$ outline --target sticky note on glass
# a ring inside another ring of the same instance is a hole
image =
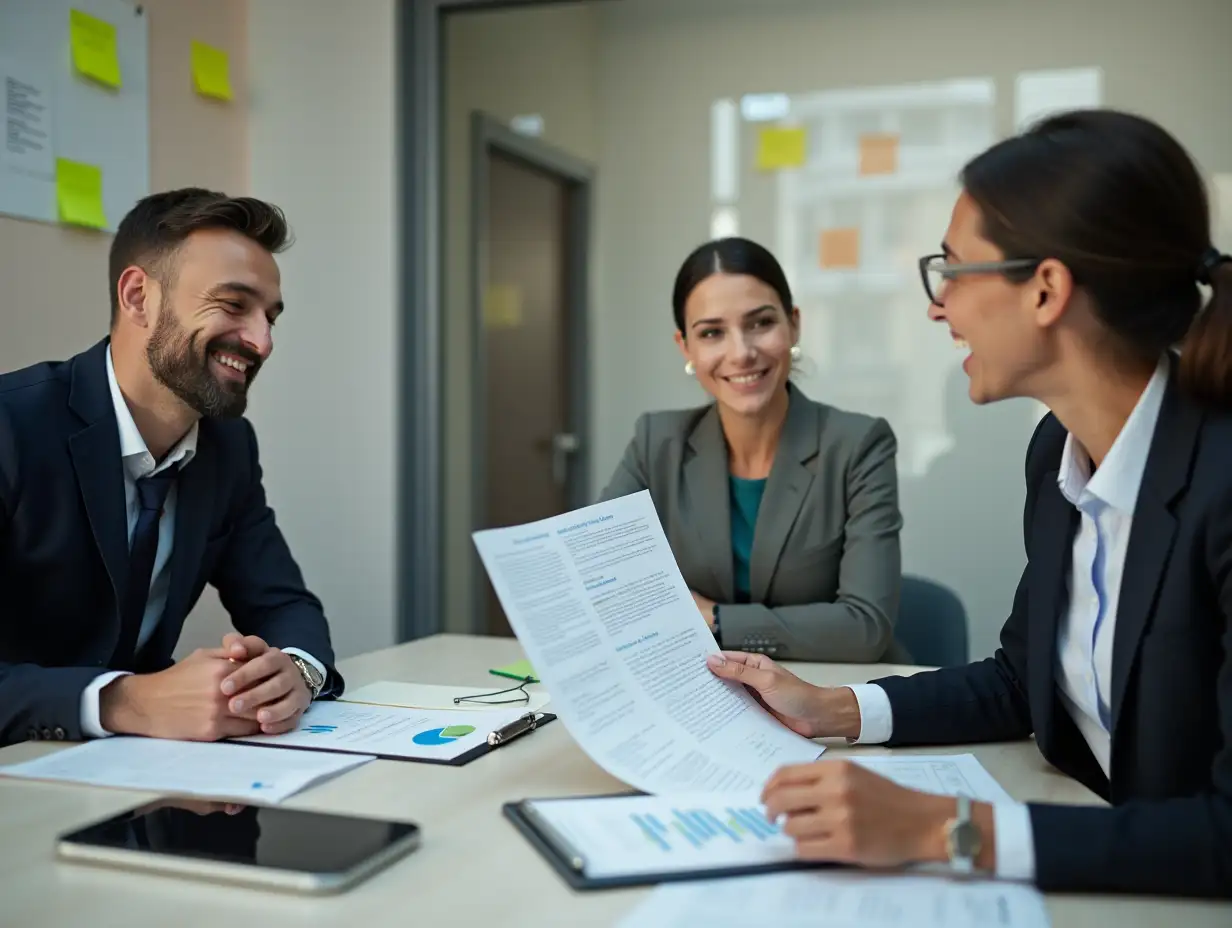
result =
[[[807,153],[807,131],[803,128],[764,127],[759,130],[757,153],[757,168],[763,171],[797,168],[805,164]]]
[[[112,88],[121,88],[122,80],[118,52],[115,25],[75,9],[70,12],[70,40],[73,64],[77,72]]]
[[[895,173],[898,169],[899,135],[892,133],[870,133],[859,136],[859,175],[882,175]]]
[[[61,158],[56,158],[56,192],[59,220],[65,223],[97,229],[107,229],[103,201],[103,183],[101,167]]]
[[[530,678],[531,682],[540,682],[535,675],[532,665],[528,660],[522,660],[500,667],[491,669],[489,673],[521,681]]]
[[[197,93],[203,96],[224,101],[232,101],[233,95],[229,75],[229,58],[226,52],[215,47],[194,40],[191,44],[191,66],[194,88]]]
[[[495,284],[488,287],[485,297],[483,311],[485,326],[489,328],[513,328],[522,324],[523,319],[521,290],[517,286],[509,284]]]
[[[858,227],[844,227],[823,230],[820,237],[819,260],[820,267],[824,269],[843,269],[858,268],[860,261],[860,236]]]

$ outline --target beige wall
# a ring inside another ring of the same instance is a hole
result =
[[[246,86],[245,0],[144,0],[149,19],[150,141],[151,191],[196,184],[238,194],[248,191],[248,154],[247,107],[242,94],[229,106],[208,101],[193,93],[187,65],[191,39],[199,39],[231,52],[233,87]],[[0,279],[5,282],[0,307],[0,370],[7,371],[46,359],[63,359],[88,347],[107,333],[109,306],[106,264],[111,235],[0,216]],[[213,591],[208,590],[187,624],[180,649],[218,641],[229,625]]]
[[[250,414],[260,440],[267,492],[310,588],[322,599],[340,658],[394,643],[396,619],[396,573],[398,357],[396,75],[395,0],[249,0],[251,95],[249,133],[252,193],[279,204],[286,212],[297,241],[280,259],[287,308],[276,329],[277,349],[253,392]]]
[[[537,113],[545,119],[543,141],[593,164],[599,151],[599,114],[596,109],[598,40],[596,8],[585,5],[564,5],[532,9],[450,15],[446,22],[445,103],[445,184],[442,209],[445,218],[444,327],[445,349],[445,538],[444,617],[448,631],[470,630],[478,566],[471,538],[471,392],[472,358],[470,230],[470,113],[479,109],[506,123],[515,115]]]
[[[1222,0],[1127,4],[1118,0],[1037,0],[1032,4],[1000,0],[880,0],[876,3],[730,0],[626,0],[601,6],[600,36],[598,234],[602,256],[593,324],[595,479],[601,485],[614,467],[640,411],[700,402],[701,396],[682,371],[671,337],[669,290],[679,261],[709,233],[709,113],[713,100],[754,92],[800,92],[968,77],[996,79],[998,132],[1011,131],[1014,79],[1019,70],[1095,65],[1103,67],[1105,102],[1155,117],[1179,136],[1209,172],[1232,170],[1232,124],[1225,99],[1232,75],[1226,40],[1232,35],[1232,3]],[[974,655],[992,651],[1020,567],[1021,545],[1010,539],[1013,555],[990,555],[1006,546],[987,546],[963,533],[964,497],[954,496],[947,524],[923,526],[924,544],[952,549],[980,579],[963,594],[970,610]],[[742,201],[761,196],[763,205],[741,231],[773,242],[772,183],[763,179],[759,188],[742,191]],[[965,464],[966,487],[977,490],[993,464],[982,447]],[[1006,495],[1007,532],[1018,532],[1021,500]],[[1016,476],[1027,438],[1026,431],[1010,466]]]

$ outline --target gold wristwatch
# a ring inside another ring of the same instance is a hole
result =
[[[296,654],[288,654],[288,656],[298,669],[314,701],[318,697],[325,683],[325,677],[318,669],[309,662]]]

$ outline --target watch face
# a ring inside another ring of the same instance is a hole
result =
[[[951,856],[966,858],[976,857],[980,849],[980,838],[978,829],[973,822],[968,821],[957,824],[950,832],[950,844]]]
[[[323,683],[323,676],[315,667],[306,661],[301,659],[297,659],[294,661],[297,666],[310,682],[310,686],[317,687]]]

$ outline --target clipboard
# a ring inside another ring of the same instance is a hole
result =
[[[530,803],[551,801],[555,799],[592,800],[615,799],[646,794],[639,792],[593,796],[540,797],[502,804],[502,813],[572,889],[586,891],[763,874],[798,870],[831,869],[839,865],[796,860],[792,860],[727,867],[710,867],[684,871],[671,871],[595,877],[588,877],[584,871],[585,863],[549,825],[536,815]]]
[[[509,725],[490,733],[485,741],[463,753],[451,758],[413,757],[357,748],[349,750],[334,745],[317,747],[310,745],[281,743],[275,740],[257,741],[240,738],[226,739],[233,743],[272,748],[362,755],[390,761],[460,767],[499,748],[524,735],[535,731],[558,718],[555,714],[547,712],[529,712]]]

